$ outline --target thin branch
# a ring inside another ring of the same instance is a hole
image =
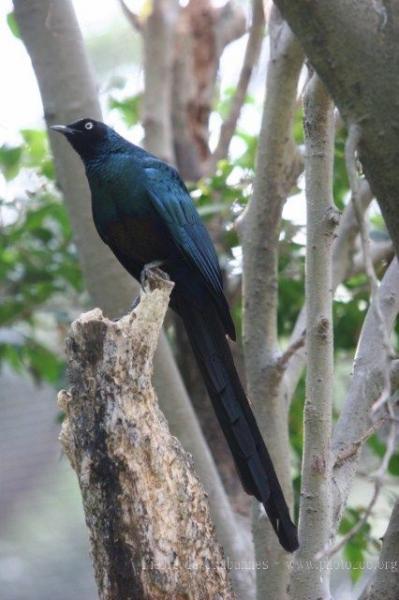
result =
[[[387,240],[380,242],[370,242],[370,255],[372,263],[375,269],[376,265],[381,264],[382,261],[386,261],[390,262],[394,255],[394,250],[393,245],[391,240]],[[361,273],[365,272],[365,268],[363,256],[362,252],[360,257],[358,254],[354,258],[352,267],[348,274],[349,277]]]
[[[252,22],[239,78],[228,116],[222,124],[218,143],[205,168],[208,174],[214,171],[219,160],[227,156],[230,143],[236,129],[237,123],[240,116],[242,107],[245,101],[247,91],[253,70],[259,56],[262,45],[265,21],[263,4],[263,0],[253,0],[253,11]]]
[[[304,444],[302,464],[302,479],[299,524],[299,549],[297,553],[298,564],[311,560],[329,541],[332,520],[331,501],[331,478],[333,462],[330,447],[332,427],[333,349],[332,296],[332,251],[335,229],[339,221],[339,214],[334,205],[332,190],[335,133],[334,118],[334,105],[322,82],[315,72],[307,86],[304,98],[304,121],[306,152],[305,166],[307,219],[306,270],[306,341],[308,361],[306,384],[306,397],[304,413]],[[328,572],[320,568],[313,569],[308,572],[294,566],[292,584],[298,598],[330,598]]]
[[[366,275],[369,283],[372,305],[376,315],[377,323],[383,342],[387,364],[384,370],[384,378],[385,384],[378,401],[373,404],[372,412],[376,412],[386,401],[390,395],[389,360],[395,355],[383,316],[378,293],[380,284],[375,272],[370,247],[370,239],[366,214],[362,211],[359,196],[359,177],[356,162],[356,155],[361,133],[360,128],[356,125],[352,125],[349,130],[349,134],[345,146],[345,155],[346,165],[351,191],[353,205],[358,223]]]
[[[343,212],[333,249],[333,283],[334,289],[350,275],[353,266],[355,251],[355,243],[359,234],[358,220],[352,198],[345,208]],[[358,200],[357,209],[363,216],[372,201],[373,195],[367,180],[363,179],[358,182],[357,196]]]
[[[352,271],[355,242],[359,231],[356,217],[354,211],[353,203],[349,202],[346,206],[341,217],[333,247],[332,270],[332,284],[334,293],[338,285],[350,275]],[[304,350],[300,350],[292,358],[287,368],[284,378],[287,402],[290,403],[304,368],[306,359],[306,355]],[[369,186],[367,180],[362,180],[359,184],[359,196],[362,213],[366,210],[373,197]],[[306,306],[304,306],[299,314],[291,336],[291,344],[295,341],[303,330],[305,326],[305,318]]]
[[[240,4],[232,0],[230,0],[221,7],[216,9],[214,13],[215,17],[214,24],[216,43],[216,48],[218,56],[220,57],[225,47],[245,34],[246,30],[246,22],[245,15]],[[198,0],[191,0],[192,3],[198,3]]]
[[[337,455],[335,461],[334,467],[339,467],[343,465],[347,461],[357,454],[359,450],[368,439],[386,423],[388,417],[384,417],[380,419],[369,428],[367,430],[359,439],[353,442],[346,448],[340,451]]]
[[[290,344],[287,348],[278,358],[276,362],[276,367],[282,371],[286,369],[292,357],[301,349],[305,346],[306,336],[306,330],[304,330],[300,336]]]
[[[258,423],[267,442],[285,493],[288,498],[292,498],[292,487],[290,479],[290,463],[287,414],[282,397],[281,379],[275,367],[275,360],[278,353],[277,318],[277,275],[278,251],[281,211],[290,189],[298,177],[298,165],[296,148],[292,135],[296,101],[298,80],[303,62],[303,53],[297,41],[277,10],[273,7],[269,22],[270,44],[270,58],[268,64],[265,97],[257,156],[253,195],[240,222],[239,232],[243,248],[243,335],[248,394],[255,407]],[[259,511],[255,508],[253,512],[253,523],[256,560],[262,561],[266,555],[273,569],[257,571],[257,597],[285,598],[289,579],[289,564],[287,557],[275,543],[271,535],[270,526],[266,519],[258,519]]]
[[[359,198],[359,178],[357,164],[357,150],[360,138],[360,130],[357,125],[352,125],[349,130],[349,134],[345,146],[345,153],[346,167],[349,180],[353,204],[358,224],[364,260],[365,270],[369,281],[371,296],[373,300],[378,294],[379,282],[375,272],[371,258],[370,247],[370,241],[368,227],[368,223],[365,217],[365,213],[362,209]],[[379,309],[378,317],[383,320]]]

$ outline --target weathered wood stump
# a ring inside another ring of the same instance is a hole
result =
[[[100,598],[105,600],[210,599],[233,599],[221,548],[216,540],[205,493],[193,469],[191,459],[177,439],[171,435],[151,384],[153,358],[173,283],[151,276],[149,292],[142,294],[139,306],[115,323],[104,317],[98,308],[84,314],[73,323],[67,345],[67,354],[71,389],[59,392],[59,405],[66,415],[62,428],[60,439],[79,481],[90,541],[91,554]]]

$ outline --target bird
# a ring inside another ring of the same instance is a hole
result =
[[[297,529],[293,522],[271,459],[235,367],[228,340],[236,341],[236,331],[223,289],[222,275],[214,246],[189,193],[177,170],[159,158],[127,140],[106,124],[90,118],[82,118],[68,125],[53,125],[52,129],[64,135],[83,162],[91,193],[93,221],[99,235],[129,274],[139,281],[144,281],[149,269],[161,268],[174,283],[169,305],[182,320],[216,415],[231,452],[244,490],[262,503],[282,547],[288,552],[294,552],[298,547]]]

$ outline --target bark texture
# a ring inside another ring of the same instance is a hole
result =
[[[134,311],[116,322],[108,320],[98,308],[83,315],[72,324],[67,350],[71,389],[59,393],[59,404],[66,414],[61,433],[61,440],[72,466],[77,474],[81,490],[99,596],[106,600],[160,600],[166,598],[233,598],[221,549],[216,539],[205,492],[193,470],[192,461],[176,438],[171,435],[151,384],[153,358],[173,283],[157,278],[151,278],[150,291],[142,295],[140,304]]]
[[[355,2],[348,0],[275,0],[276,4],[297,36],[312,64],[327,87],[347,124],[356,126],[360,130],[359,156],[372,189],[377,198],[398,255],[399,251],[399,208],[397,200],[399,192],[399,171],[397,167],[399,156],[399,119],[397,105],[399,94],[399,81],[397,74],[399,67],[399,3],[394,0],[364,0]]]
[[[329,571],[316,564],[310,569],[301,568],[307,561],[312,562],[316,554],[328,544],[331,533],[332,507],[331,488],[332,459],[331,447],[333,367],[332,280],[332,248],[335,229],[338,223],[338,213],[334,207],[332,193],[335,130],[334,123],[333,103],[320,79],[314,74],[307,87],[304,100],[304,121],[306,148],[305,170],[306,176],[307,220],[306,281],[306,339],[308,362],[304,419],[304,441],[299,529],[300,547],[296,556],[300,566],[293,573],[292,597],[300,600],[329,599]]]

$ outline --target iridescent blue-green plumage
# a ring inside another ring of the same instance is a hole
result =
[[[90,119],[84,119],[65,127],[57,127],[67,138],[82,158],[91,190],[93,217],[98,233],[128,272],[138,280],[144,266],[155,261],[162,261],[162,268],[175,283],[171,298],[171,306],[182,318],[220,424],[231,450],[245,490],[262,502],[281,543],[286,550],[293,551],[298,547],[296,528],[291,521],[286,503],[269,455],[236,371],[226,335],[235,340],[235,331],[223,290],[222,278],[217,257],[208,232],[202,223],[189,194],[177,171],[159,159],[127,141],[107,126]]]

